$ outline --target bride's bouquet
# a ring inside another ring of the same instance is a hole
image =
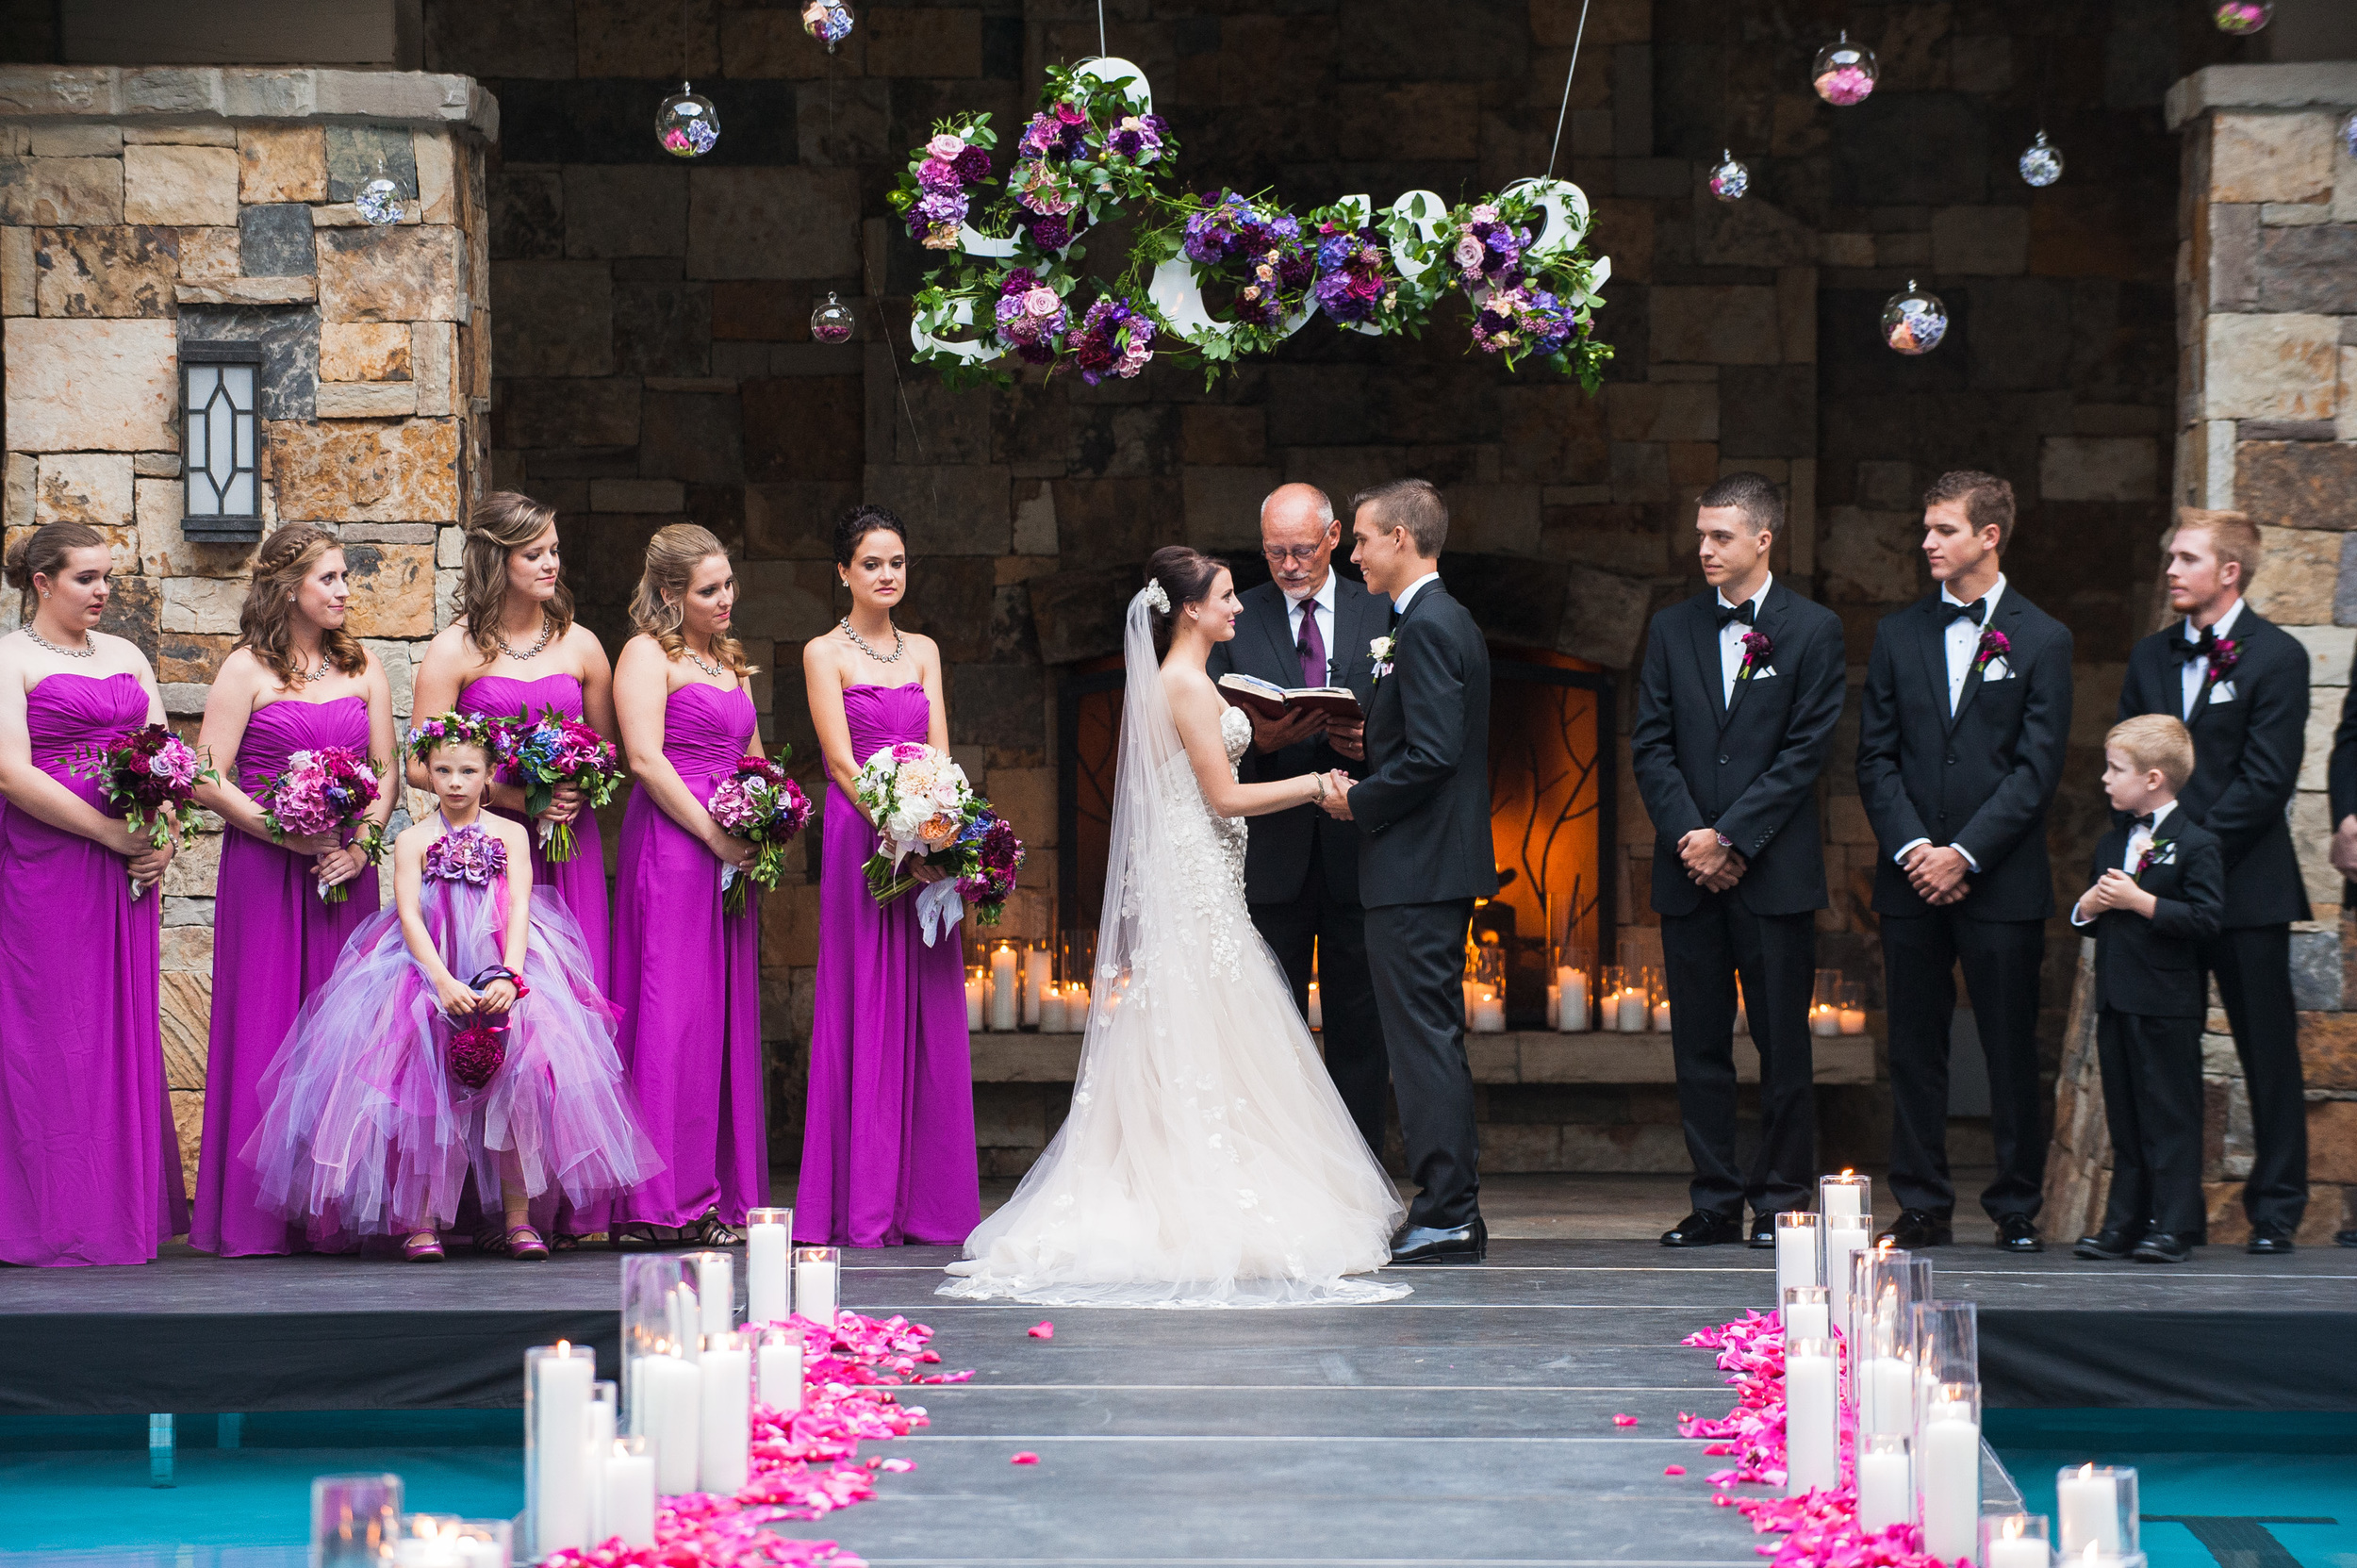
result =
[[[129,830],[143,834],[155,848],[161,849],[196,831],[202,817],[192,799],[197,784],[220,781],[217,771],[203,763],[187,742],[158,722],[123,734],[107,746],[84,748],[71,767],[74,774],[97,780],[99,791],[123,816]],[[143,897],[145,885],[133,878],[133,898]]]
[[[615,747],[590,726],[551,707],[536,718],[526,708],[495,727],[500,781],[524,789],[526,816],[536,818],[552,804],[555,788],[569,784],[582,793],[584,810],[594,810],[608,803],[623,780]],[[578,850],[572,823],[539,820],[536,831],[550,864],[571,862]]]
[[[723,912],[733,916],[745,912],[751,884],[772,891],[782,880],[786,844],[807,825],[813,811],[809,800],[777,762],[750,754],[740,759],[733,773],[716,787],[706,808],[729,835],[756,844],[760,850],[749,867],[723,868]]]
[[[973,789],[963,770],[949,756],[927,745],[906,741],[876,751],[861,769],[853,794],[879,827],[878,848],[864,867],[867,887],[882,906],[920,884],[904,867],[913,860],[949,873],[919,893],[917,908],[927,945],[963,916],[964,899],[973,898],[981,925],[997,924],[1025,852],[1013,829]]]
[[[286,837],[328,834],[358,850],[371,865],[381,858],[385,843],[382,827],[371,822],[356,838],[347,835],[379,797],[379,777],[370,759],[349,747],[332,746],[292,752],[284,770],[264,780],[256,800],[274,841],[283,842]],[[350,883],[320,885],[321,900],[329,905],[349,901]]]

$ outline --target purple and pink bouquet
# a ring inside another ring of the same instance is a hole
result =
[[[1107,374],[1122,379],[1135,378],[1153,358],[1154,321],[1126,299],[1103,297],[1091,305],[1070,346],[1084,383],[1096,386]]]
[[[1233,313],[1241,322],[1271,333],[1306,307],[1306,295],[1316,277],[1317,260],[1303,241],[1300,220],[1282,209],[1260,206],[1232,190],[1205,193],[1187,218],[1180,250],[1195,266],[1197,280],[1228,282],[1234,287]]]
[[[1399,289],[1379,236],[1373,228],[1349,229],[1323,222],[1313,257],[1316,276],[1310,289],[1319,308],[1339,323],[1362,323],[1378,309],[1395,306]]]
[[[536,817],[552,804],[556,787],[570,786],[582,794],[584,809],[593,810],[608,803],[623,780],[616,748],[592,727],[552,707],[536,718],[525,708],[496,727],[496,776],[503,783],[520,786],[524,791],[526,816]],[[579,850],[572,823],[541,820],[537,832],[548,860],[553,864],[572,861]]]
[[[912,236],[929,250],[957,250],[970,209],[969,188],[991,182],[990,150],[996,146],[996,135],[990,129],[988,113],[936,122],[934,135],[913,156],[899,183],[887,199],[904,215]]]
[[[100,795],[120,812],[132,832],[144,834],[151,845],[159,850],[196,831],[202,817],[192,799],[197,784],[220,781],[217,771],[203,763],[186,741],[158,722],[123,734],[106,746],[83,748],[72,767],[73,773],[97,781]],[[145,884],[132,879],[133,898],[144,896]]]
[[[1051,364],[1070,322],[1062,298],[1056,289],[1027,268],[1016,268],[1002,280],[994,311],[997,338],[1028,364]]]
[[[959,876],[957,885],[962,899],[977,907],[980,925],[997,925],[1005,903],[1016,888],[1017,873],[1025,858],[1025,848],[1008,822],[996,815],[984,814],[979,834],[962,834],[959,843],[966,849],[969,867]]]
[[[1546,359],[1563,352],[1577,333],[1579,323],[1554,292],[1521,284],[1490,292],[1478,306],[1472,331],[1473,341],[1487,353],[1506,353],[1516,359],[1528,353]]]
[[[265,778],[257,801],[274,842],[291,836],[332,834],[341,843],[359,850],[371,864],[380,858],[385,845],[382,825],[371,822],[355,835],[355,829],[381,793],[377,769],[371,759],[348,747],[334,746],[292,752],[283,772]],[[350,900],[350,883],[320,885],[321,901],[334,905]]]
[[[962,767],[948,755],[925,744],[905,742],[877,751],[862,767],[853,795],[878,826],[878,847],[864,867],[867,887],[881,906],[919,885],[917,878],[903,869],[912,859],[950,873],[920,893],[917,909],[927,944],[963,916],[963,899],[971,888],[981,925],[997,923],[1025,851],[1010,827],[973,790]]]
[[[782,882],[786,845],[808,825],[813,810],[810,801],[777,761],[750,754],[740,759],[731,777],[719,783],[705,806],[728,835],[756,844],[759,852],[749,867],[723,868],[723,912],[733,916],[746,911],[751,884],[772,891]]]

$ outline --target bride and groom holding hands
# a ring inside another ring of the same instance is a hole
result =
[[[1285,485],[1264,501],[1260,520],[1273,582],[1239,596],[1227,567],[1184,546],[1158,551],[1125,623],[1127,679],[1092,1012],[1067,1119],[1010,1201],[975,1230],[941,1294],[1058,1305],[1249,1306],[1371,1302],[1408,1295],[1407,1287],[1362,1278],[1389,1263],[1479,1263],[1488,1240],[1478,1211],[1474,1091],[1463,1046],[1461,952],[1475,900],[1496,891],[1487,771],[1490,662],[1478,627],[1438,577],[1448,512],[1430,483],[1403,479],[1354,496],[1347,536],[1365,587],[1331,569],[1344,532],[1326,496],[1309,485]],[[1220,695],[1222,674],[1249,674],[1277,686],[1348,687],[1362,720],[1302,712],[1256,718]],[[1404,1207],[1378,1162],[1387,1083],[1395,1088],[1414,1200]],[[1304,1020],[1314,950],[1323,999],[1324,1060]]]

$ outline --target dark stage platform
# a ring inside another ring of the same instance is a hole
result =
[[[608,1366],[616,1354],[619,1255],[595,1246],[536,1265],[456,1252],[437,1267],[339,1258],[218,1260],[182,1248],[144,1268],[0,1271],[0,1411],[63,1413],[495,1407],[519,1403],[520,1350],[562,1337],[596,1345]],[[2357,1343],[2357,1255],[2327,1248],[2264,1262],[2221,1247],[2183,1267],[2083,1264],[2057,1253],[2018,1260],[1974,1246],[1936,1251],[1940,1296],[1981,1302],[1986,1402],[2001,1407],[2357,1410],[2357,1360],[2285,1353],[2286,1348]],[[1728,1246],[1684,1254],[1634,1243],[1498,1242],[1485,1268],[1414,1271],[1415,1296],[1389,1308],[1351,1312],[1141,1313],[1135,1327],[1103,1331],[1147,1345],[1224,1344],[1248,1319],[1227,1364],[1247,1369],[1255,1356],[1380,1344],[1444,1349],[1472,1364],[1575,1339],[1688,1359],[1675,1341],[1693,1329],[1770,1302],[1769,1255]],[[931,1296],[947,1247],[851,1255],[845,1303],[865,1310],[903,1312],[942,1328],[944,1355],[955,1365],[971,1308]]]

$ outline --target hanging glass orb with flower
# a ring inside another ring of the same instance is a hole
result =
[[[2041,129],[2037,133],[2032,144],[2020,154],[2018,165],[2021,176],[2028,185],[2037,188],[2049,187],[2056,183],[2063,175],[2065,164],[2063,154],[2052,144],[2045,131]]]
[[[384,159],[380,155],[373,175],[362,185],[354,197],[354,206],[367,223],[376,227],[396,224],[403,215],[403,199],[399,185],[388,175]]]
[[[831,345],[843,343],[852,337],[855,325],[854,316],[850,308],[841,303],[836,292],[831,289],[825,303],[813,310],[810,320],[811,333],[815,341]]]
[[[1724,204],[1742,200],[1749,190],[1750,175],[1747,166],[1727,150],[1722,152],[1722,159],[1708,172],[1708,187],[1714,197]]]
[[[1929,353],[1942,341],[1949,327],[1949,318],[1941,300],[1910,279],[1905,291],[1890,296],[1881,315],[1881,332],[1887,346],[1904,355],[1916,356]]]
[[[2357,111],[2352,111],[2340,122],[2337,132],[2337,138],[2345,154],[2353,159],[2357,159]]]
[[[838,0],[808,0],[801,11],[802,25],[807,35],[823,42],[830,54],[834,53],[840,41],[852,31],[854,24],[849,8]]]
[[[1850,43],[1844,29],[1837,41],[1819,50],[1812,70],[1813,88],[1822,100],[1837,107],[1850,107],[1864,101],[1873,91],[1878,78],[1878,67],[1872,51],[1865,45]]]
[[[659,108],[655,124],[660,146],[682,159],[706,156],[717,144],[720,131],[716,107],[708,98],[693,92],[684,80],[679,92],[667,97]]]
[[[2213,9],[2214,25],[2219,32],[2233,36],[2246,36],[2263,30],[2271,21],[2274,9],[2273,0],[2218,0]]]

